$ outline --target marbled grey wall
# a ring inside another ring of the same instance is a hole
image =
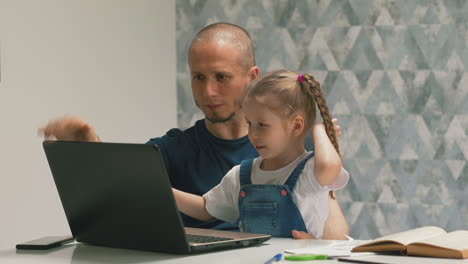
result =
[[[181,128],[187,127],[202,116],[195,107],[192,98],[187,63],[187,46],[194,34],[205,25],[220,21],[227,21],[244,27],[250,32],[255,42],[258,64],[263,71],[285,68],[314,74],[322,84],[333,114],[339,119],[344,131],[341,141],[345,167],[352,176],[346,190],[339,192],[339,201],[350,224],[352,236],[365,239],[426,225],[437,225],[447,230],[468,229],[468,1],[407,0],[391,1],[351,0],[237,0],[177,0],[176,6],[178,58],[178,123]]]

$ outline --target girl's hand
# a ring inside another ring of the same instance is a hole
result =
[[[338,119],[333,117],[332,122],[334,124],[334,128],[337,139],[338,140],[340,139],[338,138],[342,136],[342,130],[339,124],[338,123]],[[317,130],[318,129],[325,129],[325,127],[323,123],[322,122],[318,122],[313,125],[313,131]]]
[[[294,239],[316,239],[315,237],[307,233],[302,231],[292,230],[292,235]]]
[[[335,131],[336,135],[338,141],[340,139],[338,138],[342,136],[342,132],[341,128],[338,124],[338,120],[337,118],[333,118],[332,121],[334,125],[334,126]]]

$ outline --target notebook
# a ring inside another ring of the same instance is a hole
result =
[[[190,228],[184,228],[181,217],[176,205],[162,155],[157,145],[140,144],[77,142],[45,140],[43,146],[72,234],[76,241],[100,246],[177,253],[189,253],[248,246],[262,243],[270,238],[270,235],[251,234],[247,233]]]

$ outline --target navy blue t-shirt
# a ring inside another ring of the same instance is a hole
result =
[[[219,183],[226,173],[234,166],[240,164],[242,160],[258,157],[258,153],[249,141],[247,136],[233,140],[226,140],[214,136],[207,130],[204,119],[196,121],[195,125],[183,131],[179,129],[171,129],[162,137],[151,139],[148,144],[157,144],[161,150],[172,186],[177,189],[190,193],[198,195],[203,195]],[[227,229],[238,228],[227,224],[218,219],[208,222],[202,222],[183,214],[184,225],[190,227]]]

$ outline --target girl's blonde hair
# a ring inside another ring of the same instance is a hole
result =
[[[305,123],[307,130],[312,126],[316,119],[316,105],[318,106],[325,125],[327,135],[339,155],[340,152],[332,118],[319,82],[310,74],[305,74],[301,75],[296,72],[285,70],[278,70],[266,74],[251,82],[246,92],[245,97],[256,98],[268,95],[276,95],[279,100],[279,104],[275,104],[274,101],[269,101],[268,106],[272,109],[279,112],[286,118],[292,117],[294,114],[301,113],[305,115]]]

